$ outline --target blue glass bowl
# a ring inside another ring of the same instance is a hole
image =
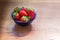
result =
[[[31,24],[32,22],[36,17],[36,13],[34,11],[34,18],[31,20],[27,22],[22,22],[14,19],[13,16],[13,11],[11,15],[11,16],[15,23],[21,26],[26,26]]]

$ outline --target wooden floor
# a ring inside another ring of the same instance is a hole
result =
[[[60,40],[60,1],[59,0],[57,1],[58,0],[53,1],[55,0],[51,1],[47,2],[49,1],[43,1],[45,0],[41,1],[43,2],[34,0],[28,1],[29,0],[23,1],[25,0],[20,0],[16,1],[17,0],[13,1],[0,1],[0,5],[1,3],[0,7],[1,9],[0,10],[0,14],[1,18],[0,16],[1,22],[0,21],[1,25],[1,40]],[[11,17],[11,14],[13,10],[16,6],[21,7],[22,6],[29,7],[35,9],[37,15],[35,20],[33,21],[31,25],[24,27],[20,27],[14,23],[14,22]],[[56,1],[56,2],[55,3],[55,1]]]

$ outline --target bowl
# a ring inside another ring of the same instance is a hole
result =
[[[15,20],[13,17],[13,13],[12,11],[11,16],[14,22],[19,25],[22,26],[26,26],[31,24],[36,17],[36,12],[34,10],[34,18],[31,20],[27,22],[22,22],[18,20]]]

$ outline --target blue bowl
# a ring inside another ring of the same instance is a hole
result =
[[[36,13],[34,11],[34,18],[31,20],[27,22],[22,22],[14,19],[13,16],[13,11],[11,15],[11,16],[15,23],[21,26],[27,26],[31,24],[32,22],[36,17]]]

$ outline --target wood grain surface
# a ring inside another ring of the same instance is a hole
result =
[[[48,3],[47,0],[45,1],[43,0],[41,3],[40,0],[36,1],[38,0],[28,0],[30,1],[26,0],[27,1],[23,0],[20,0],[16,1],[18,0],[13,1],[15,0],[11,1],[2,1],[4,0],[0,1],[0,19],[1,21],[0,22],[1,26],[0,24],[1,33],[0,31],[1,37],[0,36],[1,40],[60,40],[60,1],[59,0],[55,0],[55,1],[59,1],[58,2],[54,2],[54,0],[52,1],[53,0],[50,0]],[[11,17],[11,14],[13,10],[16,6],[21,7],[22,6],[29,7],[35,9],[37,15],[35,20],[33,21],[31,25],[25,27],[21,27],[21,26],[15,24]]]

